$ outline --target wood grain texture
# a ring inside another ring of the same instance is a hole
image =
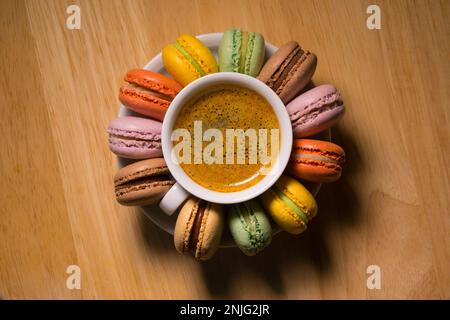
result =
[[[450,298],[450,265],[449,92],[450,1],[276,1],[8,1],[0,1],[0,45],[2,52],[0,63],[1,126],[2,150],[0,157],[0,298],[146,298],[151,299],[194,298],[263,298],[267,299],[340,298]],[[258,256],[249,259],[236,249],[221,250],[210,262],[200,263],[176,253],[171,238],[152,224],[137,209],[121,207],[115,202],[112,177],[116,169],[115,157],[108,151],[106,127],[118,110],[117,93],[127,69],[142,66],[165,45],[182,33],[197,34],[222,31],[232,26],[260,31],[268,41],[278,45],[293,38],[317,54],[319,61],[314,80],[316,84],[333,83],[340,89],[347,107],[346,116],[333,131],[334,140],[346,149],[348,159],[342,179],[323,188],[318,197],[320,211],[307,232],[300,236],[282,234],[275,237],[271,246]],[[367,30],[366,7],[374,2],[382,8],[382,30]],[[78,3],[82,11],[81,30],[66,30],[66,6]],[[67,290],[65,269],[72,264],[80,265],[82,275],[81,290]],[[380,265],[382,274],[382,290],[368,290],[366,268],[373,264]]]

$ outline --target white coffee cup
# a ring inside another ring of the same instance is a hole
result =
[[[257,197],[273,185],[283,172],[288,162],[291,153],[293,136],[290,118],[283,103],[275,92],[262,82],[250,76],[238,73],[226,72],[221,72],[208,75],[198,79],[188,85],[175,97],[167,111],[163,122],[161,135],[163,156],[170,171],[176,182],[160,202],[160,208],[168,215],[173,214],[177,209],[191,194],[199,198],[210,202],[223,204],[238,203]],[[253,90],[266,99],[271,106],[278,120],[281,139],[278,157],[268,174],[256,184],[246,189],[233,192],[219,192],[208,189],[196,183],[188,176],[177,162],[172,159],[173,142],[171,137],[175,121],[182,107],[191,99],[207,91],[209,87],[228,84],[236,85]]]

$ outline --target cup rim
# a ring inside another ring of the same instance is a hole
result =
[[[187,191],[191,194],[199,198],[210,202],[224,204],[239,203],[257,197],[268,189],[276,182],[283,172],[288,163],[292,148],[293,138],[291,123],[290,119],[284,104],[275,92],[265,84],[256,78],[244,74],[229,72],[219,72],[202,77],[190,83],[180,91],[171,103],[167,111],[162,125],[161,138],[163,156],[170,172],[174,179]],[[171,159],[173,144],[171,140],[171,136],[175,120],[180,110],[187,101],[194,96],[203,88],[225,83],[237,85],[254,90],[268,101],[275,113],[279,122],[281,137],[281,142],[278,157],[269,174],[256,184],[246,189],[232,192],[219,192],[208,189],[200,185],[187,175],[179,164],[174,163]]]

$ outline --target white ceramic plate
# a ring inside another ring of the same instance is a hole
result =
[[[166,215],[156,204],[152,206],[146,206],[141,208],[148,218],[160,228],[173,235],[177,215],[176,213],[171,216]],[[203,42],[212,52],[218,59],[218,49],[223,33],[209,33],[207,34],[200,35],[196,37]],[[149,70],[170,76],[165,69],[163,64],[161,52],[147,63],[144,69]],[[235,246],[227,227],[225,227],[224,233],[222,240],[221,247],[233,247]],[[266,42],[265,47],[265,59],[267,60],[278,49],[273,45]],[[139,116],[139,115],[128,109],[120,103],[120,110],[118,115],[119,117],[126,116]],[[120,158],[118,158],[119,169],[126,165],[136,161]],[[315,196],[319,190],[320,186],[319,184],[314,190]],[[280,229],[276,228],[274,233],[278,233]]]

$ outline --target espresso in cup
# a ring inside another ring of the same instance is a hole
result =
[[[175,120],[171,138],[173,145],[173,152],[179,165],[194,182],[210,190],[220,192],[234,192],[246,189],[260,182],[271,170],[277,159],[281,137],[278,119],[272,107],[265,98],[253,90],[232,84],[208,87],[183,105]]]

